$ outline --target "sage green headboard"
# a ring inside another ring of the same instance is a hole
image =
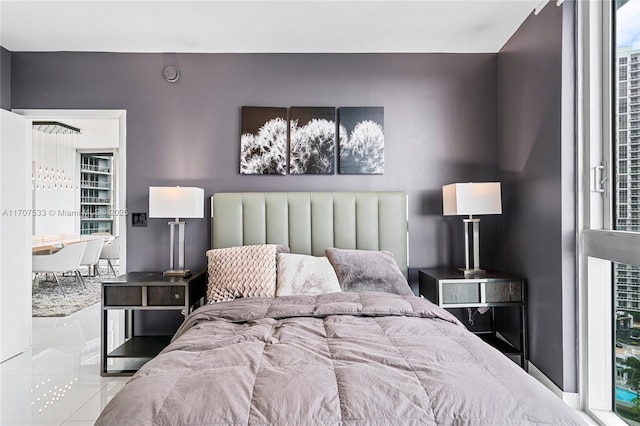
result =
[[[325,248],[332,247],[347,249],[384,250],[392,252],[403,274],[407,276],[408,245],[407,224],[407,195],[403,192],[278,192],[248,193],[215,193],[211,199],[212,229],[211,248],[220,248],[256,244],[284,244],[290,247],[292,253],[323,256]]]

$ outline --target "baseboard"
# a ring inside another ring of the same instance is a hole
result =
[[[565,392],[561,389],[552,381],[540,370],[532,363],[529,360],[528,365],[528,373],[540,382],[549,389],[567,404],[571,408],[576,410],[580,410],[580,404],[579,397],[577,393]]]

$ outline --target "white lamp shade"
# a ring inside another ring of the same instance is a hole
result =
[[[149,187],[149,218],[204,218],[204,189],[195,187]]]
[[[477,215],[498,214],[502,214],[501,195],[501,187],[499,182],[485,182],[481,183],[457,183],[446,185],[442,187],[443,195],[443,216],[458,215]]]

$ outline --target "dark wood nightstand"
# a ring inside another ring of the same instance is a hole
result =
[[[101,336],[101,376],[122,376],[134,374],[140,366],[155,356],[170,343],[172,335],[135,336],[132,311],[143,310],[179,310],[184,316],[205,302],[207,282],[206,270],[193,272],[189,277],[175,277],[165,276],[160,272],[131,272],[112,279],[106,279],[102,284],[101,303],[102,313]],[[124,311],[119,321],[109,321],[109,313],[116,310]],[[124,324],[124,327],[115,328],[109,333],[110,324]],[[110,362],[120,364],[116,370],[109,370]],[[116,347],[109,352],[108,347]]]
[[[467,277],[459,270],[437,269],[420,269],[419,274],[419,293],[434,303],[446,309],[452,310],[457,308],[481,309],[486,308],[491,316],[489,330],[474,331],[474,333],[512,359],[516,358],[525,370],[528,358],[527,345],[526,302],[526,280],[522,277],[498,271],[487,270],[485,274]],[[513,315],[509,316],[509,310],[516,311],[519,318],[519,323],[515,334],[513,330],[513,324],[506,324]]]

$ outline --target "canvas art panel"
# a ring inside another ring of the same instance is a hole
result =
[[[384,107],[341,107],[338,112],[339,120],[339,174],[384,174]]]
[[[241,138],[240,173],[248,175],[275,174],[282,175],[286,174],[287,162],[287,134],[288,130],[287,115],[287,108],[273,107],[259,107],[243,106],[241,114]]]
[[[333,174],[335,169],[336,113],[336,107],[291,107],[289,113],[290,140],[289,151],[289,174]]]

